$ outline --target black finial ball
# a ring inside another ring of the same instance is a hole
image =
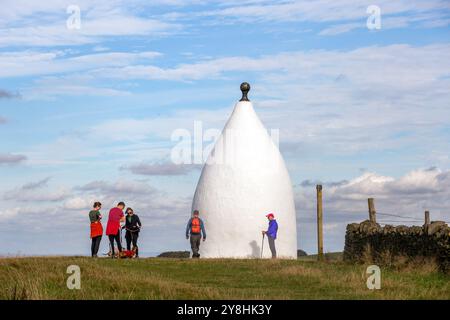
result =
[[[247,98],[248,93],[250,90],[250,84],[246,82],[244,82],[240,85],[240,89],[242,92],[242,97],[240,101],[249,101],[248,96]]]

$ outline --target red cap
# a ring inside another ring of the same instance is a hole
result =
[[[270,217],[274,218],[274,214],[272,213],[270,213],[265,216],[269,218]]]

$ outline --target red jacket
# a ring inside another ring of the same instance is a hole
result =
[[[92,238],[100,236],[102,236],[103,230],[103,229],[102,225],[100,221],[96,221],[96,222],[91,223],[90,228],[91,232],[90,233],[90,237]]]
[[[110,210],[106,229],[106,235],[115,235],[119,232],[120,226],[120,220],[124,215],[123,211],[116,207]]]

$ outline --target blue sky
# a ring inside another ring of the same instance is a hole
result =
[[[141,1],[76,1],[50,0],[43,3],[3,0],[0,16],[0,195],[2,199],[0,237],[4,244],[0,254],[82,254],[88,252],[88,227],[86,215],[93,200],[100,200],[107,209],[122,199],[135,209],[145,224],[141,239],[147,253],[189,249],[182,233],[200,171],[197,165],[178,167],[170,161],[173,131],[181,128],[193,132],[194,121],[201,121],[204,129],[221,129],[240,95],[239,84],[247,80],[252,86],[250,97],[258,114],[268,129],[280,129],[280,149],[285,158],[295,191],[300,249],[315,253],[314,183],[324,183],[325,217],[325,251],[342,250],[346,223],[366,219],[366,197],[375,197],[378,211],[412,217],[421,222],[425,208],[431,211],[432,219],[450,221],[450,27],[450,6],[448,1],[272,1],[268,0],[228,1],[181,1],[175,0]],[[367,29],[368,5],[377,5],[381,12],[381,29]],[[67,29],[68,5],[80,7],[81,29]],[[104,240],[101,250],[107,251]]]

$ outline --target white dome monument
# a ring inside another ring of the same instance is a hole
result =
[[[267,230],[268,221],[265,216],[269,213],[274,213],[279,226],[277,238],[275,242],[278,258],[297,258],[296,215],[291,181],[283,159],[278,149],[260,120],[247,96],[251,86],[247,83],[241,83],[242,98],[235,106],[233,111],[204,166],[193,199],[192,210],[198,210],[205,225],[207,240],[200,245],[200,253],[202,258],[260,258],[261,252],[262,230]],[[265,237],[263,259],[272,257]]]

